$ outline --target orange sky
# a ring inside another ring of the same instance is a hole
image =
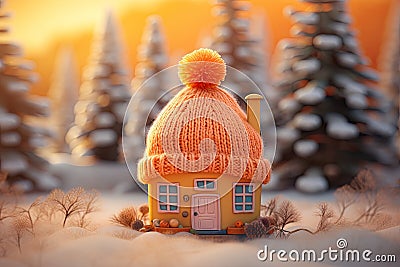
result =
[[[163,19],[168,48],[171,56],[171,65],[176,64],[177,60],[185,53],[198,47],[201,37],[207,36],[216,20],[211,14],[212,3],[208,0],[44,0],[8,0],[5,5],[5,9],[12,12],[13,17],[9,22],[12,32],[9,38],[22,44],[26,57],[35,61],[41,79],[33,88],[34,93],[45,94],[48,88],[57,49],[62,46],[69,45],[74,49],[78,63],[80,69],[86,64],[91,42],[93,29],[100,20],[106,9],[111,8],[119,18],[126,47],[126,59],[130,69],[134,69],[136,51],[143,29],[146,16],[153,14],[159,14]],[[371,60],[372,65],[376,67],[388,14],[390,4],[397,0],[349,0],[350,12],[354,19],[353,27],[359,32],[359,37],[363,50]],[[301,7],[305,7],[296,0],[252,0],[252,11],[265,14],[268,32],[269,48],[274,48],[278,40],[289,36],[290,20],[282,14],[282,9],[289,4]]]

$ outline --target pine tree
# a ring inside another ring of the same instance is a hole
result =
[[[130,98],[127,69],[124,65],[122,55],[122,42],[116,20],[111,12],[106,15],[105,23],[97,34],[94,41],[90,61],[83,74],[83,82],[80,88],[79,100],[75,106],[75,118],[74,125],[69,131],[67,135],[67,141],[69,144],[73,155],[84,156],[93,156],[99,160],[115,161],[119,160],[122,153],[121,145],[122,129],[123,119],[128,102]]]
[[[78,97],[78,93],[79,83],[76,72],[76,65],[73,53],[70,48],[65,48],[60,50],[55,63],[55,69],[51,86],[49,90],[49,96],[52,101],[52,110],[51,125],[54,129],[55,135],[51,149],[54,152],[63,152],[65,153],[70,152],[69,147],[65,140],[66,135],[69,129],[72,125],[74,121],[74,105],[76,104]]]
[[[47,167],[48,163],[37,153],[37,149],[42,146],[46,145],[46,139],[50,133],[48,130],[35,125],[32,121],[37,117],[43,117],[49,115],[48,101],[44,98],[34,97],[29,94],[29,90],[32,83],[36,81],[38,76],[33,71],[33,64],[23,59],[22,54],[22,50],[19,45],[1,40],[0,43],[0,158],[0,172],[7,173],[9,183],[18,184],[25,190],[48,190],[54,187],[58,186],[58,182],[52,175],[47,172]],[[2,10],[3,1],[0,1],[0,21],[8,17]],[[4,36],[8,32],[8,28],[0,27],[0,35]]]
[[[250,15],[249,13],[250,5],[247,1],[237,0],[216,0],[214,9],[215,15],[219,18],[219,22],[215,27],[210,47],[220,53],[226,64],[246,74],[263,92],[266,96],[268,101],[272,102],[274,96],[268,86],[266,80],[267,71],[265,61],[265,46],[265,40],[258,40],[250,38]],[[226,81],[223,85],[234,91],[234,93],[240,97],[238,100],[242,107],[245,108],[244,96],[255,92],[252,90],[254,86],[241,76],[231,75],[228,70]],[[262,33],[265,35],[265,31]]]
[[[295,184],[301,190],[313,192],[324,190],[329,186],[334,187],[348,183],[362,167],[372,163],[393,164],[394,158],[390,140],[396,128],[385,119],[385,114],[388,110],[388,102],[373,85],[377,77],[366,65],[360,51],[354,34],[350,27],[351,20],[346,10],[346,2],[342,0],[303,0],[310,4],[310,11],[304,12],[287,9],[295,24],[291,31],[294,38],[285,41],[281,48],[287,50],[282,61],[283,78],[278,89],[285,93],[285,97],[279,102],[279,111],[283,114],[278,129],[278,144],[280,151],[280,157],[276,163],[275,174],[281,185]]]
[[[130,162],[134,163],[143,156],[145,145],[145,137],[148,130],[160,111],[168,102],[173,97],[169,91],[172,78],[168,71],[160,73],[153,77],[152,76],[166,68],[168,60],[166,49],[165,38],[161,23],[161,19],[157,16],[149,16],[142,37],[142,41],[138,48],[137,63],[135,70],[135,77],[132,82],[134,96],[130,105],[127,115],[126,125],[124,130],[126,145],[130,148],[125,151]]]
[[[393,116],[393,120],[398,124],[397,141],[397,153],[400,158],[400,131],[399,133],[400,125],[400,60],[400,3],[394,0],[388,19],[385,36],[385,41],[382,47],[382,49],[379,66],[381,70],[380,86],[388,97],[393,100],[393,108],[391,114]]]

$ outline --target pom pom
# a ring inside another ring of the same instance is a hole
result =
[[[184,56],[179,63],[178,71],[179,77],[183,84],[188,85],[196,87],[196,85],[207,84],[219,85],[224,79],[226,74],[226,69],[225,62],[217,52],[213,50],[205,48],[201,48],[190,53]]]

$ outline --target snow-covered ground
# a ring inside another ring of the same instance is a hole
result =
[[[119,266],[189,266],[279,266],[289,264],[278,260],[276,251],[271,262],[270,257],[263,261],[257,258],[265,256],[262,252],[268,246],[268,252],[283,250],[288,253],[295,250],[301,254],[305,250],[316,250],[317,259],[322,250],[330,248],[338,253],[358,249],[361,254],[366,250],[372,250],[371,259],[379,254],[394,255],[398,263],[400,259],[400,230],[398,226],[375,232],[359,228],[342,227],[333,229],[329,232],[313,235],[303,232],[298,232],[285,239],[272,237],[254,240],[229,240],[225,242],[215,242],[189,234],[183,233],[172,236],[163,235],[155,232],[143,233],[115,225],[111,221],[111,216],[124,208],[132,205],[136,207],[147,202],[147,195],[136,186],[125,164],[87,164],[73,165],[67,162],[53,162],[52,172],[60,176],[64,191],[79,186],[100,191],[98,211],[90,215],[91,226],[87,229],[72,227],[63,228],[59,224],[41,223],[35,231],[35,236],[24,234],[21,243],[22,253],[19,252],[15,243],[10,243],[6,254],[1,256],[1,240],[7,233],[0,233],[0,267],[80,267],[93,266],[98,267]],[[301,221],[289,227],[306,227],[314,231],[319,219],[315,214],[317,204],[321,202],[329,202],[334,209],[335,205],[334,191],[329,191],[322,194],[304,194],[293,190],[283,191],[272,191],[264,190],[262,196],[263,203],[274,197],[290,200],[300,212],[302,217]],[[290,262],[299,266],[399,266],[395,263],[365,262],[361,258],[361,262],[331,261],[327,254],[323,261],[308,261]],[[26,195],[21,200],[20,206],[31,203],[38,195]],[[338,239],[346,239],[347,248],[338,249],[337,245]],[[399,213],[399,207],[392,212]],[[349,216],[357,216],[350,212]]]
[[[371,258],[378,254],[395,255],[398,262],[400,258],[400,228],[396,227],[376,232],[353,228],[340,228],[314,236],[307,233],[298,232],[286,239],[272,237],[254,240],[242,241],[233,240],[224,242],[216,242],[200,239],[194,235],[181,233],[173,236],[168,236],[153,232],[149,233],[142,233],[115,225],[110,222],[110,217],[121,209],[130,205],[137,206],[147,201],[147,197],[144,193],[138,192],[120,194],[102,192],[99,203],[99,211],[90,218],[95,229],[89,230],[75,227],[59,228],[55,231],[50,229],[51,235],[46,234],[49,228],[39,229],[36,238],[25,236],[22,242],[22,255],[16,248],[4,257],[0,257],[0,267],[47,266],[51,267],[122,266],[256,266],[281,266],[289,263],[279,261],[275,253],[272,262],[268,259],[264,261],[258,259],[258,252],[268,246],[269,253],[273,250],[284,250],[288,253],[294,249],[303,254],[303,250],[315,250],[318,255],[324,249],[338,250],[337,241],[344,238],[348,245],[343,251],[358,249],[361,253],[365,250],[372,250]],[[263,192],[263,202],[278,194],[283,198],[291,200],[301,212],[303,218],[299,225],[313,228],[317,220],[313,214],[317,203],[323,201],[331,202],[334,198],[332,192],[318,195],[306,195],[293,191],[282,192]],[[399,266],[394,263],[385,263],[371,262],[367,264],[363,261],[357,262],[331,261],[327,255],[324,261],[310,262],[291,262],[300,266]],[[28,204],[36,196],[26,196],[25,200]]]
[[[21,255],[14,255],[13,259],[0,259],[0,266],[47,266],[56,267],[115,266],[219,266],[279,266],[288,264],[278,260],[275,255],[272,262],[268,260],[260,261],[257,255],[259,250],[267,248],[278,250],[283,249],[287,251],[296,250],[300,251],[314,249],[318,251],[331,248],[337,249],[336,241],[341,238],[346,238],[350,249],[358,248],[361,252],[367,249],[373,251],[373,256],[379,253],[390,254],[396,254],[399,258],[399,228],[389,230],[394,235],[390,238],[385,237],[385,233],[374,233],[353,229],[347,229],[343,231],[338,231],[318,236],[310,236],[306,234],[300,234],[289,239],[261,239],[252,241],[215,243],[208,241],[200,240],[189,234],[181,234],[174,236],[167,236],[157,233],[150,233],[140,234],[117,227],[105,227],[99,229],[95,232],[91,232],[77,228],[68,228],[60,231],[50,236],[41,244],[32,244],[31,250]],[[360,266],[389,266],[389,264],[377,263],[353,262],[351,263],[325,260],[324,262],[303,262],[291,263],[300,266],[343,266],[347,265]],[[392,262],[391,266],[399,266]]]
[[[109,162],[95,162],[89,158],[85,160],[80,159],[78,160],[71,159],[68,155],[58,154],[50,159],[51,162],[49,171],[61,180],[61,187],[67,190],[79,186],[88,189],[95,189],[101,191],[125,192],[139,189],[132,177],[126,164],[122,162],[121,163]]]

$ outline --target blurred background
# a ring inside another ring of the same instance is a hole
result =
[[[5,66],[0,77],[3,86],[0,91],[4,110],[0,109],[2,144],[2,171],[8,174],[9,182],[19,184],[27,190],[49,190],[58,186],[65,188],[79,186],[128,191],[134,187],[129,172],[124,163],[125,158],[134,178],[137,162],[143,155],[147,130],[160,111],[173,96],[168,90],[171,84],[176,84],[176,73],[165,73],[153,79],[139,90],[148,78],[169,66],[176,65],[182,56],[199,47],[211,47],[219,52],[227,64],[248,75],[266,96],[274,116],[266,114],[269,108],[263,109],[262,134],[270,162],[276,153],[272,183],[269,187],[279,189],[296,186],[300,191],[319,192],[347,184],[365,165],[379,172],[383,183],[393,185],[399,180],[398,159],[394,150],[398,138],[399,72],[399,0],[351,0],[347,1],[305,0],[254,0],[250,1],[232,0],[88,0],[84,1],[74,0],[11,0],[1,2],[2,34],[1,59]],[[224,85],[231,89],[244,109],[243,98],[251,92],[249,83],[238,77],[231,77]],[[124,125],[124,116],[132,95],[136,96],[131,102]],[[122,152],[122,133],[126,154]],[[42,136],[51,141],[43,143]],[[330,84],[324,84],[327,76]],[[35,94],[43,98],[31,98]],[[279,128],[275,134],[275,123]]]
[[[90,0],[83,1],[75,0],[65,1],[43,0],[13,0],[6,1],[4,9],[14,14],[9,22],[11,29],[9,39],[22,44],[27,58],[35,62],[40,79],[33,87],[32,92],[46,96],[50,83],[50,79],[56,56],[57,49],[63,46],[70,46],[74,51],[79,70],[87,63],[95,26],[102,20],[107,9],[112,9],[121,24],[121,31],[126,49],[124,57],[133,72],[136,61],[136,51],[142,35],[146,20],[149,15],[157,14],[162,17],[167,43],[168,53],[171,57],[169,64],[174,65],[186,53],[199,47],[203,39],[211,34],[217,19],[212,13],[213,3],[207,0]],[[391,8],[396,0],[349,0],[349,11],[353,18],[353,25],[358,34],[361,47],[365,54],[370,59],[372,68],[378,68],[378,60],[385,38],[384,34],[389,22]],[[265,16],[265,35],[268,41],[265,48],[267,51],[266,56],[269,58],[279,40],[289,36],[292,21],[282,13],[286,6],[303,7],[308,5],[295,0],[252,0],[251,14]]]

